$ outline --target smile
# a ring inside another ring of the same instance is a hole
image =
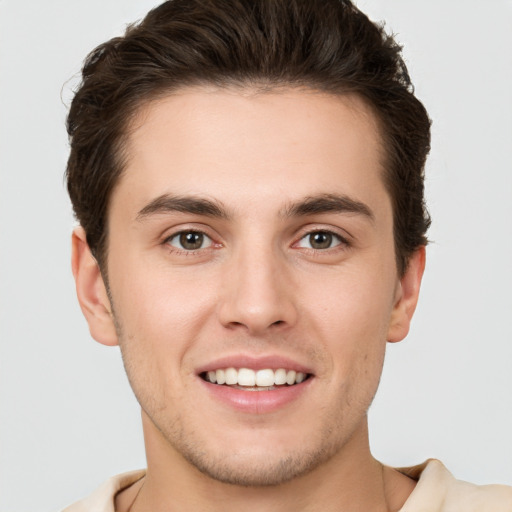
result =
[[[277,412],[293,406],[296,402],[309,396],[316,380],[314,369],[292,358],[275,354],[255,357],[247,354],[232,354],[217,359],[197,368],[195,373],[202,388],[214,402],[219,403],[230,410],[252,415],[258,415]]]
[[[273,389],[280,386],[292,386],[300,383],[309,378],[309,374],[288,369],[281,368],[275,369],[270,368],[255,370],[248,368],[238,368],[231,367],[203,372],[200,376],[206,381],[214,384],[221,385],[230,386],[248,391],[261,391]]]

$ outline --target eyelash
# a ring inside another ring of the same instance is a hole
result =
[[[331,253],[337,250],[343,250],[349,248],[351,245],[349,241],[338,233],[327,229],[312,229],[301,236],[292,246],[301,248],[309,252],[317,254],[326,253]],[[188,230],[181,230],[165,238],[163,242],[172,252],[189,256],[196,254],[205,250],[217,247],[221,247],[221,244],[216,244],[210,236],[203,231],[196,229],[190,229]],[[338,242],[333,246],[326,247],[324,248],[304,247],[299,244],[313,235],[320,235],[318,234],[327,235],[330,246],[334,241]],[[187,249],[183,247],[183,240],[179,239],[185,235],[194,235],[202,237],[200,247],[193,249]],[[181,247],[172,244],[172,240],[177,240]],[[209,244],[205,247],[202,246],[205,242]]]
[[[182,230],[172,234],[165,239],[163,243],[173,252],[175,252],[187,255],[192,255],[204,250],[212,248],[215,244],[212,238],[201,230],[193,229],[187,230]],[[201,245],[202,246],[195,249],[187,249],[183,247],[183,241],[179,239],[185,235],[196,235],[204,238],[203,239]],[[182,247],[178,247],[172,244],[172,241],[177,239]],[[208,247],[202,247],[204,242],[208,243]]]
[[[302,241],[307,239],[313,235],[323,234],[332,237],[331,243],[336,240],[337,242],[334,246],[321,249],[316,249],[312,247],[302,247],[309,251],[313,251],[316,253],[331,252],[335,250],[340,250],[349,248],[351,244],[347,239],[338,233],[328,229],[312,229],[302,235],[298,241],[293,244],[296,246]]]

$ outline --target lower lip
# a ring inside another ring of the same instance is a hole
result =
[[[219,385],[208,382],[200,378],[202,383],[213,397],[234,409],[243,412],[254,414],[260,414],[271,413],[284,407],[297,399],[306,392],[314,378],[310,377],[301,383],[290,386],[277,387],[276,389],[261,391],[247,391],[225,385]]]

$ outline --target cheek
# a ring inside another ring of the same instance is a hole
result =
[[[159,380],[176,382],[180,375],[190,370],[183,362],[186,355],[199,337],[200,332],[206,323],[211,321],[211,309],[216,302],[214,291],[209,287],[203,286],[201,276],[174,272],[154,266],[150,268],[131,269],[119,267],[113,277],[111,290],[115,314],[120,333],[120,344],[125,362],[137,362],[137,372],[147,375],[159,376]],[[122,275],[130,275],[131,279],[122,279]]]
[[[321,291],[314,287],[309,287],[307,302],[303,305],[306,317],[311,318],[312,330],[323,345],[325,350],[332,358],[333,371],[341,381],[356,379],[362,381],[378,381],[382,365],[386,344],[386,340],[392,308],[394,292],[394,284],[391,279],[384,281],[380,272],[340,272],[323,282],[328,283]],[[371,379],[372,374],[375,378]]]
[[[129,268],[121,269],[120,276],[112,284],[112,293],[117,309],[128,323],[136,329],[153,330],[164,336],[177,334],[177,329],[185,329],[193,327],[194,320],[199,318],[215,300],[215,289],[211,278],[207,279],[200,271],[183,270],[167,268],[163,265],[153,265],[149,263],[143,268],[136,268],[135,264]],[[123,275],[131,276],[129,279],[123,279]]]
[[[333,274],[324,280],[321,288],[308,285],[302,304],[304,309],[308,310],[312,317],[316,319],[317,326],[329,337],[338,336],[341,340],[345,338],[360,337],[370,342],[376,338],[385,337],[390,319],[392,310],[394,295],[394,282],[390,279],[383,278],[383,274],[357,273],[344,270]]]

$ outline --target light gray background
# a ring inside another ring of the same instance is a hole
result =
[[[374,19],[384,19],[405,46],[405,55],[418,93],[434,120],[432,153],[429,161],[427,189],[433,223],[423,293],[411,334],[406,342],[389,347],[381,388],[371,411],[372,446],[376,456],[391,465],[408,465],[438,456],[458,477],[480,483],[512,483],[512,20],[512,0],[439,0],[360,0],[358,5]],[[62,179],[68,150],[63,121],[82,58],[97,44],[121,32],[126,23],[138,19],[157,2],[148,0],[0,0],[0,327],[1,345],[0,368],[0,508],[1,512],[53,511],[88,493],[108,476],[145,465],[138,407],[126,382],[117,348],[103,347],[91,340],[77,304],[69,264],[69,234],[74,224]]]

